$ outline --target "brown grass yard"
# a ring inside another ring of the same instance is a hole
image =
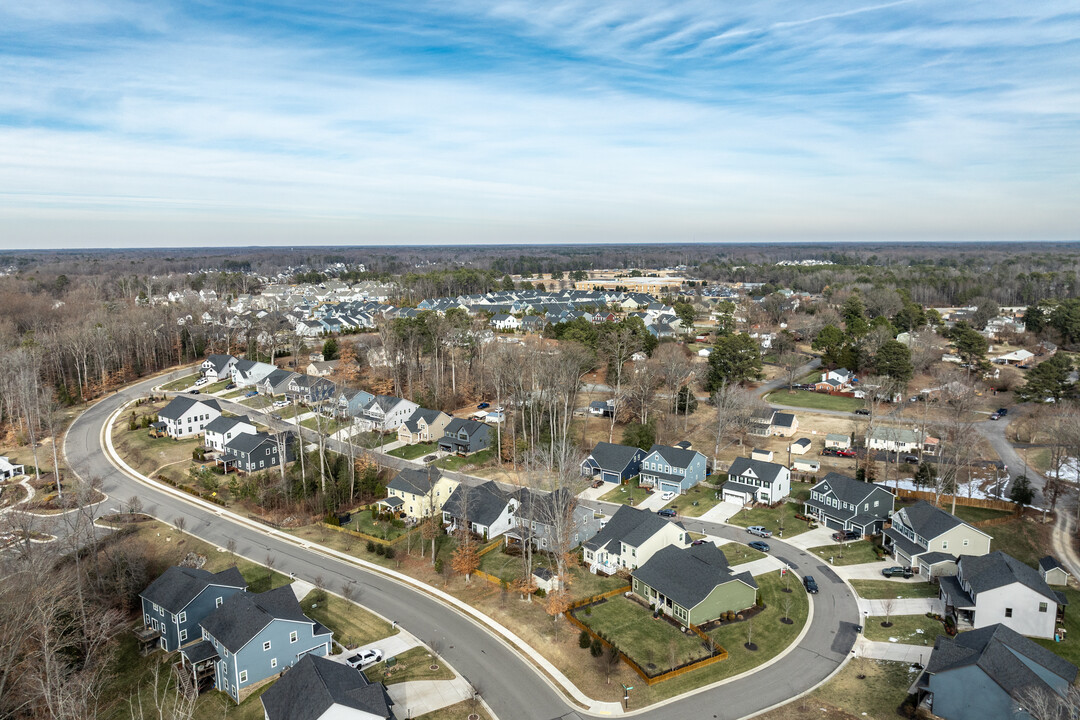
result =
[[[315,589],[306,595],[300,603],[305,614],[333,631],[335,640],[343,646],[350,649],[368,644],[399,633],[399,629],[358,605],[335,595],[321,593]]]
[[[932,648],[938,635],[945,635],[944,625],[940,622],[922,615],[893,615],[889,619],[893,626],[886,628],[880,625],[887,619],[883,616],[870,616],[865,619],[864,630],[864,636],[869,640],[883,642],[887,642],[896,637],[898,643],[912,645],[923,645]]]
[[[414,647],[396,656],[396,664],[388,669],[385,661],[377,664],[365,670],[365,675],[373,682],[382,682],[387,685],[404,682],[424,680],[428,681],[445,680],[451,680],[456,676],[438,657],[434,656],[424,647]],[[438,667],[432,671],[433,665]]]
[[[719,545],[719,549],[724,552],[729,564],[733,566],[751,562],[766,557],[766,553],[759,551],[741,543],[735,542],[730,542]]]
[[[491,716],[487,712],[481,704],[470,700],[467,700],[417,717],[415,720],[464,720],[474,714],[478,716],[479,720],[491,720]]]
[[[781,519],[783,522],[783,537],[790,538],[805,532],[809,529],[808,523],[802,520],[797,520],[793,515],[802,513],[804,507],[800,504],[784,502],[776,509],[761,507],[756,507],[739,511],[729,520],[730,524],[746,527],[756,525],[760,525],[771,531],[779,537]]]
[[[184,465],[184,461],[191,463],[192,453],[195,449],[202,446],[202,439],[196,438],[176,441],[166,437],[154,438],[149,436],[149,430],[145,428],[128,429],[128,422],[131,416],[130,411],[121,414],[113,426],[113,442],[118,455],[135,469],[148,476],[153,474],[160,468],[168,467],[171,471],[168,476],[184,477],[189,465]],[[166,402],[154,402],[132,408],[137,419],[146,416],[155,416],[160,409],[165,406]]]
[[[818,557],[828,561],[830,557],[833,558],[832,565],[843,566],[879,562],[874,544],[869,541],[861,540],[842,544],[838,543],[810,548],[809,551]]]

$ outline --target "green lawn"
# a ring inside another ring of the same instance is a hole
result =
[[[794,500],[801,503],[809,499],[810,495],[810,491],[814,483],[792,481],[790,497]]]
[[[866,599],[909,598],[927,598],[938,597],[938,585],[922,582],[901,582],[883,578],[879,580],[862,580],[856,579],[849,582],[860,596]]]
[[[308,617],[321,623],[332,631],[337,642],[348,648],[356,648],[396,634],[400,632],[389,623],[357,605],[342,598],[313,589],[301,602],[302,609]]]
[[[386,454],[409,460],[417,459],[427,455],[436,453],[438,449],[437,443],[432,442],[430,443],[419,443],[411,445],[407,445],[391,450]]]
[[[1053,651],[1073,664],[1080,664],[1080,592],[1072,588],[1053,588],[1062,590],[1068,599],[1069,604],[1066,610],[1063,625],[1066,629],[1066,639],[1062,642],[1058,643],[1051,639],[1041,639],[1033,638],[1036,642]]]
[[[471,700],[467,700],[456,704],[445,707],[417,717],[415,720],[461,720],[474,714],[478,716],[480,720],[491,720],[490,716],[480,703]]]
[[[790,393],[785,389],[772,392],[765,398],[768,402],[800,408],[851,412],[865,404],[859,399],[800,390]]]
[[[725,678],[742,673],[773,658],[795,641],[807,620],[809,609],[808,597],[800,582],[790,576],[788,581],[790,592],[783,592],[785,581],[776,574],[771,573],[754,578],[759,586],[759,598],[766,607],[751,620],[722,626],[709,632],[710,636],[728,651],[728,660],[718,664],[723,670]],[[755,652],[744,648],[749,637],[759,647]],[[787,615],[792,621],[790,625],[780,621]]]
[[[347,426],[347,423],[337,419],[323,417],[321,418],[311,417],[300,422],[304,428],[316,431],[319,427],[320,422],[322,430],[325,434],[330,435]]]
[[[729,542],[719,546],[719,550],[723,551],[728,560],[729,564],[733,566],[750,562],[766,557],[767,554],[749,547],[744,544],[736,542]]]
[[[203,387],[201,389],[202,394],[210,394],[219,392],[224,390],[227,385],[231,383],[231,379],[224,379]]]
[[[489,448],[465,457],[453,455],[443,458],[435,462],[435,465],[441,468],[453,471],[461,471],[464,466],[471,465],[478,466],[483,465],[491,461],[494,457],[494,453],[493,449]]]
[[[874,543],[864,540],[846,543],[842,546],[838,543],[810,548],[810,552],[827,561],[830,557],[834,558],[831,564],[839,566],[853,565],[879,562]]]
[[[937,636],[946,634],[942,622],[929,618],[924,615],[892,615],[889,619],[893,626],[887,628],[880,626],[885,620],[885,616],[871,616],[865,619],[864,634],[868,640],[877,641],[888,641],[892,638],[897,638],[898,643],[913,645],[926,645],[932,647]]]
[[[1037,566],[1038,559],[1046,555],[1050,544],[1050,534],[1052,530],[1052,524],[1044,525],[1033,518],[1018,517],[1013,521],[986,528],[983,530],[992,536],[991,550],[995,551],[1000,550],[1033,567]]]
[[[161,390],[168,391],[172,391],[176,392],[188,389],[193,386],[196,381],[202,376],[199,372],[191,375],[180,378],[163,385]]]
[[[676,509],[679,514],[688,517],[699,517],[716,505],[721,502],[718,489],[698,485],[689,489],[686,494],[677,496],[664,507]]]
[[[615,645],[648,672],[657,673],[708,655],[699,637],[685,634],[663,619],[653,619],[648,609],[622,596],[615,596],[602,603],[592,606],[590,614],[580,609],[575,616],[599,634],[612,640]]]
[[[603,501],[627,505],[636,506],[645,500],[649,494],[645,489],[638,486],[637,478],[631,478],[628,484],[621,484],[613,487],[598,499]]]
[[[247,393],[251,391],[251,387],[245,387],[241,388],[237,388],[222,395],[221,396],[222,399],[232,399],[241,398]]]
[[[411,681],[419,681],[450,680],[454,679],[454,673],[444,665],[442,661],[422,647],[414,647],[396,656],[396,664],[390,668],[386,667],[385,661],[377,664],[365,670],[365,675],[373,682],[381,681],[386,685]]]
[[[1000,518],[1013,514],[1011,511],[957,505],[956,509],[955,516],[966,522],[971,523]],[[985,530],[988,534],[993,535],[997,527],[992,527]],[[945,510],[950,511],[951,505],[946,504]]]
[[[729,520],[730,524],[745,527],[756,525],[760,525],[771,531],[779,537],[782,522],[783,537],[788,538],[795,536],[807,531],[810,527],[806,521],[795,519],[794,515],[802,513],[803,507],[794,503],[784,503],[776,509],[762,508],[742,509]]]
[[[369,511],[365,508],[352,513],[349,523],[345,527],[389,542],[405,534],[407,528],[396,527],[389,522],[382,520],[376,521],[372,519]]]

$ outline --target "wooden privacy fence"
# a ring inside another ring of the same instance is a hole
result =
[[[629,666],[646,684],[650,686],[727,659],[728,655],[727,651],[696,626],[691,624],[688,628],[713,650],[713,655],[678,667],[658,675],[650,675],[635,661],[624,652],[616,647],[619,658]],[[602,644],[606,650],[614,647],[609,641],[600,636],[575,616],[574,611],[578,609],[630,591],[630,585],[573,603],[564,614],[571,623]]]
[[[1015,512],[1018,505],[1008,501],[956,496],[955,500],[957,505]],[[889,488],[885,483],[882,487],[894,493],[897,497],[927,500],[932,503],[935,501],[935,494],[931,492],[914,490]],[[943,494],[938,498],[940,506],[951,505],[954,499],[952,495]]]
[[[334,531],[356,537],[363,540],[377,543],[388,546],[393,546],[398,544],[404,540],[411,534],[416,532],[416,527],[409,529],[403,534],[392,540],[387,540],[383,539],[345,527],[336,526],[326,523],[322,523],[323,527]]]

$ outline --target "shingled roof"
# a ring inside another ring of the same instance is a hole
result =
[[[604,527],[594,537],[583,545],[590,549],[600,549],[613,542],[617,544],[623,542],[636,548],[671,523],[682,529],[682,524],[672,522],[654,513],[622,505],[618,509]]]
[[[231,652],[238,652],[275,619],[280,619],[312,624],[320,628],[319,624],[304,615],[291,587],[287,585],[261,594],[237,593],[228,598],[201,623],[203,628]]]
[[[141,593],[141,597],[164,608],[173,615],[180,612],[209,585],[218,585],[246,589],[248,584],[235,566],[226,569],[215,574],[202,569],[174,566],[168,568]]]
[[[701,545],[684,548],[669,546],[657,551],[645,564],[633,571],[633,576],[650,587],[662,593],[683,607],[688,609],[697,607],[718,585],[737,580],[745,583],[756,590],[758,586],[749,572],[737,574],[732,573],[725,555],[715,544],[707,542]]]
[[[391,707],[393,703],[382,683],[371,683],[364,674],[340,663],[314,655],[306,655],[260,697],[268,720],[317,720],[335,704],[380,718],[392,718]]]
[[[902,518],[915,532],[928,540],[931,540],[952,529],[965,523],[955,516],[943,510],[924,500],[920,500],[912,505],[897,511],[893,516]]]
[[[640,450],[639,448],[610,443],[601,441],[596,444],[590,456],[601,469],[613,472],[620,472],[626,468]]]
[[[959,560],[962,581],[970,587],[972,595],[1019,582],[1032,590],[1060,604],[1065,604],[1065,598],[1051,589],[1040,572],[1001,551],[997,551],[983,556],[961,556]]]

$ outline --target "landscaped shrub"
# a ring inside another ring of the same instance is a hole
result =
[[[603,644],[598,638],[594,638],[590,645],[590,654],[594,657],[599,657],[603,652]]]
[[[395,555],[395,549],[391,546],[386,546],[385,551],[385,557],[388,559],[393,559]]]
[[[584,614],[587,616],[591,616],[592,612],[592,607],[593,606],[589,605],[584,608]]]
[[[438,558],[434,565],[435,572],[440,574],[443,572],[444,562],[442,558]]]
[[[386,546],[379,544],[375,545],[375,551],[376,555],[383,556],[386,554]]]
[[[588,632],[582,629],[579,636],[579,647],[583,649],[589,649],[592,642],[592,639]]]
[[[545,598],[546,596],[546,591],[542,588],[538,588],[534,593],[535,596],[539,598]]]
[[[372,540],[368,540],[366,544],[366,548],[367,552],[375,552],[375,544]]]
[[[324,523],[331,526],[340,527],[340,522],[337,516],[337,514],[331,511],[327,513],[326,517],[324,519]]]

